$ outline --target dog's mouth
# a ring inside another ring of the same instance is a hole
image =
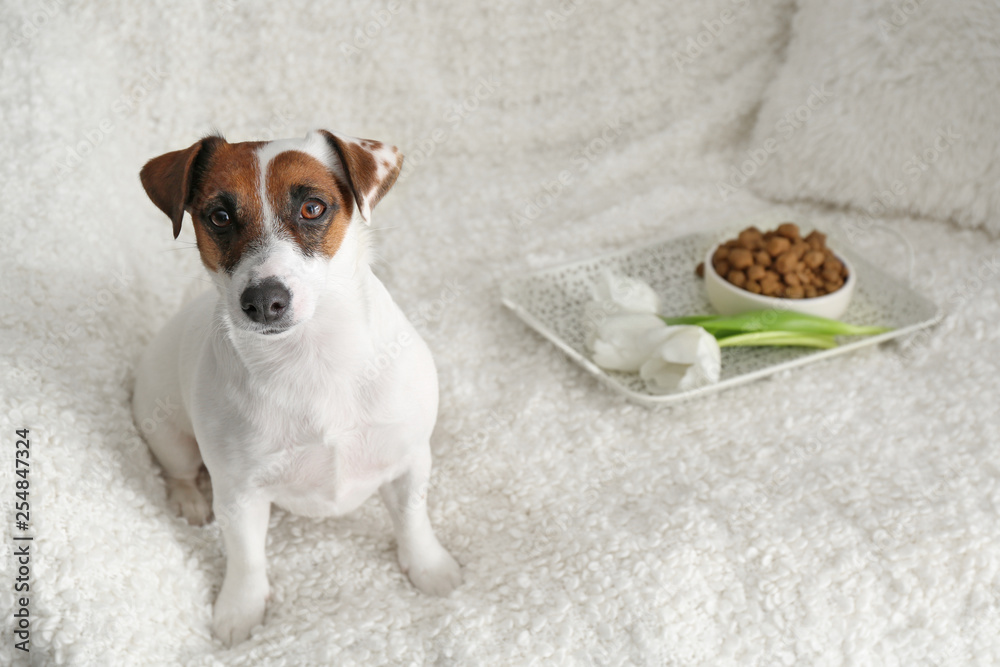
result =
[[[295,326],[294,323],[285,323],[278,325],[271,325],[263,327],[255,327],[248,329],[250,332],[265,336],[276,336],[287,332]]]
[[[239,332],[242,336],[258,337],[267,337],[269,338],[278,337],[289,332],[299,323],[290,319],[277,322],[267,323],[256,323],[244,317],[237,317],[230,320],[232,329]]]

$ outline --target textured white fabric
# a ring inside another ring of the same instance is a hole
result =
[[[44,10],[10,5],[0,84],[4,137],[0,149],[3,290],[0,413],[4,577],[0,609],[10,609],[13,429],[32,428],[33,656],[37,665],[746,664],[995,664],[1000,661],[1000,578],[997,383],[1000,367],[997,243],[982,233],[924,220],[898,220],[919,258],[918,285],[950,311],[944,325],[907,345],[883,345],[665,410],[649,411],[621,401],[500,307],[497,280],[526,270],[704,228],[710,220],[762,211],[770,205],[741,188],[721,202],[716,184],[738,163],[763,89],[775,70],[791,17],[789,3],[713,2],[441,5],[295,2],[272,6],[220,0],[200,6],[171,2],[41,3]],[[349,517],[316,521],[274,510],[267,545],[272,598],[264,626],[246,643],[226,651],[209,636],[211,604],[222,580],[224,558],[218,527],[192,528],[168,512],[160,473],[130,420],[128,403],[134,363],[143,346],[189,294],[207,286],[188,222],[175,242],[168,221],[144,196],[136,173],[146,158],[185,146],[216,126],[232,140],[300,135],[317,126],[395,143],[408,155],[403,178],[373,212],[384,281],[435,352],[442,381],[429,509],[440,539],[464,566],[465,584],[447,600],[418,594],[397,567],[388,514],[375,497]],[[854,243],[898,271],[906,254],[871,228]],[[392,16],[356,54],[343,52],[380,10]],[[802,208],[802,216],[836,226],[854,218],[820,208]],[[12,618],[4,611],[0,664],[10,662]]]
[[[801,0],[794,22],[794,30],[780,72],[767,90],[748,150],[758,150],[770,139],[777,143],[767,156],[761,155],[758,170],[746,165],[752,187],[760,194],[785,200],[818,199],[855,208],[854,226],[862,229],[886,214],[926,215],[1000,233],[1000,13],[1000,4],[993,0],[930,1],[926,0],[848,0],[844,2]]]

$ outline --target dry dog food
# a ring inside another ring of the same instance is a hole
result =
[[[826,235],[814,230],[803,238],[796,223],[785,222],[772,231],[762,232],[754,226],[740,232],[737,238],[728,240],[717,248],[712,258],[712,264],[717,274],[736,286],[756,294],[793,299],[817,297],[834,292],[842,287],[848,276],[847,268],[826,246]],[[702,261],[695,270],[698,276],[703,277],[705,267]]]

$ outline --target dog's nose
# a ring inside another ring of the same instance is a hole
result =
[[[261,324],[273,322],[280,319],[287,311],[291,298],[290,292],[277,278],[269,278],[257,284],[246,288],[241,295],[241,307],[245,314],[253,321]]]

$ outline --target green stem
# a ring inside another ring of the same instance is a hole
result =
[[[892,330],[888,328],[854,325],[835,320],[783,310],[761,310],[748,312],[735,316],[696,316],[673,318],[662,318],[668,324],[695,324],[704,328],[718,337],[732,331],[743,332],[780,331],[831,336],[836,335],[855,336],[880,334]]]
[[[756,346],[793,346],[810,347],[826,349],[836,347],[837,344],[832,335],[812,334],[790,331],[759,331],[718,338],[719,347]]]

